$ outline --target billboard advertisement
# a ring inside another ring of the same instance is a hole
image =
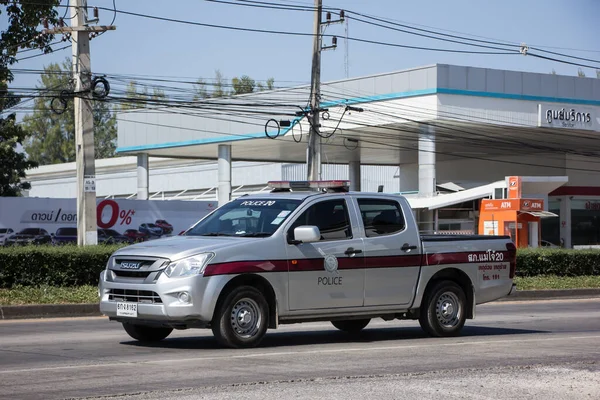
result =
[[[130,242],[150,240],[166,236],[176,235],[188,228],[217,207],[217,201],[178,201],[107,199],[97,199],[98,242]],[[0,245],[23,244],[31,243],[36,244],[48,243],[61,244],[77,241],[77,226],[76,199],[36,198],[19,197],[13,198],[5,197],[0,199]]]

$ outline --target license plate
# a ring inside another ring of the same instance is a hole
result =
[[[138,315],[137,307],[137,303],[126,303],[120,302],[118,303],[117,304],[117,316],[132,317],[137,317]]]

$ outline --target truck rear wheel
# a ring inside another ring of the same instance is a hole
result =
[[[122,323],[125,330],[132,338],[140,341],[149,342],[155,342],[160,341],[164,339],[172,332],[173,328],[154,327],[129,323]]]
[[[345,320],[331,321],[334,327],[338,329],[347,333],[354,334],[358,333],[368,325],[371,319],[356,319],[354,320]]]
[[[422,304],[419,320],[421,326],[424,331],[433,336],[444,337],[457,336],[464,326],[466,319],[466,297],[461,287],[453,281],[440,281],[431,288],[426,294]]]
[[[257,346],[263,338],[266,333],[269,322],[269,309],[267,301],[260,291],[253,287],[249,286],[241,286],[231,291],[225,298],[216,311],[212,323],[212,330],[215,337],[222,345],[234,348],[247,348]]]

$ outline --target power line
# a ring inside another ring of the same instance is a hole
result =
[[[23,61],[25,60],[34,58],[50,54],[60,51],[65,50],[63,49],[71,48],[71,45],[67,45],[58,49],[52,49],[52,51],[51,52],[43,53],[38,54],[26,57],[21,57],[23,58],[16,59],[16,61]]]
[[[429,150],[423,150],[426,152],[445,155],[461,159],[473,159],[483,161],[505,164],[513,164],[527,166],[555,169],[567,170],[598,173],[600,169],[580,168],[573,168],[562,166],[532,163],[523,162],[511,160],[502,160],[486,157],[471,156],[463,154],[459,155],[449,152]],[[388,149],[417,151],[412,147],[404,146],[392,144],[376,140],[364,139],[358,141],[375,145],[379,147],[373,147],[363,146],[363,148],[370,150],[381,150],[382,146]],[[250,139],[256,139],[256,137],[246,134],[232,134],[221,132],[205,130],[194,128],[186,128],[186,130],[203,132],[204,133],[214,133],[219,135],[243,137]],[[130,120],[126,122],[137,124],[173,128],[175,126],[139,121]],[[342,144],[330,143],[323,143],[323,146],[342,147],[347,147]]]
[[[465,36],[449,34],[430,29],[424,29],[406,24],[391,21],[391,20],[366,14],[349,9],[344,9],[346,13],[352,14],[352,19],[366,24],[417,36],[475,47],[487,48],[504,51],[509,51],[504,47],[513,47],[513,51],[519,52],[520,44],[513,43],[509,43],[505,41],[473,39]],[[310,6],[290,6],[279,3],[259,1],[241,0],[243,3],[220,0],[206,0],[212,2],[241,6],[291,10],[310,11],[314,11],[314,7]],[[542,46],[533,48],[539,51],[564,57],[597,63],[600,63],[600,61],[561,53],[543,50]],[[356,17],[356,15],[375,21],[381,22],[393,26],[388,26]],[[418,32],[408,31],[407,28]],[[431,36],[430,34],[436,35],[444,37]],[[463,41],[470,41],[475,43],[468,43]],[[596,68],[598,67],[588,66],[590,68]],[[396,27],[406,28],[406,29],[400,29]],[[336,8],[337,11],[342,11]],[[482,45],[477,43],[484,43]]]
[[[379,133],[377,134],[364,135],[367,139],[360,139],[364,142],[370,142],[385,145],[389,148],[389,142],[384,143],[373,140],[369,140],[369,135],[370,135],[375,139],[407,139],[407,136],[389,135],[383,135]],[[221,118],[213,116],[204,116],[205,118],[230,121],[234,121],[246,124],[250,123],[247,121],[237,120],[229,117]],[[503,161],[482,157],[473,157],[461,155],[457,158],[470,158],[486,160],[496,162],[500,162],[515,163],[512,161]],[[554,168],[562,168],[559,167],[541,164],[527,163],[516,163],[518,164]],[[443,129],[449,129],[446,127],[437,126],[438,132],[438,136],[444,137],[443,133]],[[392,145],[393,148],[414,150],[416,149],[405,146]],[[400,131],[406,131],[399,128],[391,128],[387,129],[396,132]],[[556,151],[561,149],[539,149],[548,152]],[[436,152],[440,154],[454,155],[456,154],[439,151]],[[243,134],[230,134],[237,137],[247,136]],[[394,115],[387,115],[404,120],[405,118]],[[580,169],[581,170],[593,172],[597,172],[596,170],[586,169]],[[262,127],[262,124],[254,123],[249,124]],[[196,116],[195,114],[191,114],[184,112],[181,114]],[[228,134],[221,132],[213,132],[217,134]],[[465,133],[469,133],[468,131],[458,130]],[[147,112],[146,109],[140,112]],[[413,137],[412,140],[419,140]],[[248,115],[243,115],[247,118],[248,118]],[[469,141],[473,144],[473,140]],[[138,121],[137,123],[143,123]],[[254,138],[254,136],[250,136],[250,137]]]
[[[600,68],[600,66],[595,66],[584,64],[562,60],[537,54],[532,53],[528,51],[526,55],[530,56],[551,61],[577,66],[590,68],[592,69],[596,69]],[[594,61],[599,63],[600,63],[600,61]]]

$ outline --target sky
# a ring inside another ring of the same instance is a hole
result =
[[[346,57],[348,61],[348,77],[358,77],[389,72],[439,63],[530,72],[549,73],[554,70],[558,74],[576,76],[579,67],[518,54],[502,55],[464,54],[426,50],[416,50],[352,41],[345,47],[345,27],[352,38],[421,47],[483,51],[488,49],[459,45],[382,28],[353,19],[357,12],[391,20],[414,27],[468,37],[534,47],[598,61],[595,65],[600,68],[600,0],[323,0],[323,6],[344,9],[350,17],[347,25],[335,24],[328,27],[325,33],[339,36],[337,50],[322,52],[321,82],[346,79]],[[118,10],[208,24],[308,34],[303,36],[246,32],[156,20],[118,13],[114,21],[116,29],[91,40],[91,62],[93,74],[165,76],[193,80],[200,78],[210,82],[218,69],[229,80],[235,76],[248,75],[258,81],[274,78],[276,87],[310,83],[313,46],[314,11],[279,10],[243,6],[242,0],[225,0],[233,5],[202,0],[89,0],[87,5],[108,8],[100,11],[100,25],[109,25],[115,15],[112,11],[113,3]],[[42,70],[49,63],[61,63],[72,54],[68,49],[17,62],[12,69]],[[15,72],[15,78],[9,88],[33,88],[39,84],[39,75]],[[261,0],[270,3],[313,6],[312,0]],[[595,68],[582,68],[587,76],[596,77]],[[0,31],[7,24],[5,16],[0,15]],[[21,53],[19,58],[37,54],[38,50]],[[586,65],[593,62],[572,60]],[[54,48],[60,48],[69,43],[61,43]],[[25,115],[18,113],[19,120]]]
[[[310,82],[313,43],[311,36],[294,36],[245,32],[165,22],[118,13],[114,22],[116,28],[91,41],[91,64],[94,73],[164,76],[212,79],[217,69],[228,79],[246,74],[259,81],[274,77],[276,86],[290,86]],[[350,37],[405,45],[485,51],[479,48],[462,46],[394,31],[352,20],[353,11],[393,20],[412,26],[455,34],[539,47],[575,56],[600,60],[600,0],[452,0],[408,1],[404,0],[323,0],[323,6],[346,9],[349,15],[348,32]],[[349,42],[347,52],[349,77],[356,77],[439,63],[546,73],[555,70],[557,74],[576,75],[579,67],[521,55],[495,55],[461,54],[397,48],[365,43]],[[200,0],[115,0],[116,9],[177,19],[220,25],[292,32],[313,33],[314,12],[278,10],[242,6],[240,0],[227,0],[235,4],[222,4]],[[337,50],[322,52],[321,82],[344,79],[346,75],[345,25],[333,24],[324,33],[338,35]],[[72,53],[67,49],[54,53],[22,61],[12,67],[40,70],[51,62],[61,62]],[[16,73],[11,87],[35,87],[40,76]],[[263,0],[268,2],[312,6],[314,2],[307,0]],[[100,10],[100,25],[109,24],[113,18],[113,11]],[[113,0],[89,0],[87,5],[113,8]],[[596,77],[595,69],[582,68],[588,77]],[[36,54],[29,50],[22,57]]]

